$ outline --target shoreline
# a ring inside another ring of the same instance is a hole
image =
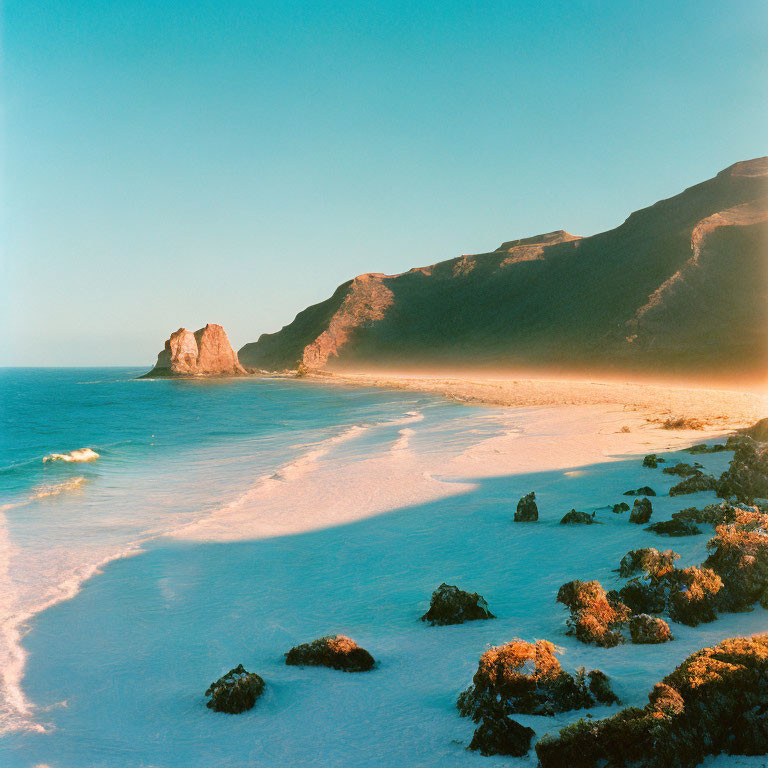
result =
[[[641,466],[642,452],[675,450],[723,432],[719,429],[670,431],[648,422],[643,414],[607,405],[565,405],[514,409],[455,409],[466,433],[493,422],[500,428],[455,451],[433,431],[426,446],[418,437],[429,424],[429,407],[406,413],[399,419],[357,427],[319,444],[276,473],[239,508],[229,510],[184,535],[159,537],[136,558],[111,562],[83,594],[63,608],[37,615],[25,644],[36,661],[25,675],[26,690],[51,726],[44,738],[32,732],[12,736],[15,745],[46,765],[59,750],[80,756],[82,734],[98,726],[123,757],[116,765],[132,765],[139,757],[167,765],[186,764],[213,744],[227,743],[227,757],[251,748],[253,727],[266,735],[256,765],[309,763],[317,750],[360,765],[376,765],[386,743],[395,762],[406,764],[417,754],[426,754],[424,765],[467,766],[466,747],[475,725],[456,714],[456,697],[471,680],[482,649],[516,637],[549,639],[562,648],[561,662],[570,673],[582,666],[604,670],[625,706],[641,706],[652,686],[693,651],[762,626],[766,613],[729,614],[698,628],[676,625],[672,645],[642,648],[628,644],[610,649],[584,645],[565,633],[565,611],[554,599],[559,585],[572,578],[599,580],[608,587],[619,585],[615,569],[624,552],[641,545],[674,547],[686,565],[702,561],[707,535],[668,540],[634,526],[608,508],[628,488],[649,482],[661,492],[653,501],[656,519],[665,519],[686,503],[705,504],[712,494],[670,499],[666,491],[678,479]],[[282,653],[297,643],[340,630],[373,652],[380,666],[369,678],[287,668]],[[216,718],[205,708],[202,692],[209,680],[239,662],[263,676],[269,688],[253,712],[237,718]],[[418,621],[434,588],[443,580],[482,593],[497,616],[495,621],[429,629]],[[98,687],[83,698],[70,694],[85,653],[98,668],[115,664],[117,686]],[[516,498],[535,489],[542,519],[535,527],[511,523]],[[576,711],[551,718],[520,717],[539,737],[569,724],[584,713]],[[558,521],[570,507],[597,511],[599,526],[561,526]],[[353,443],[382,430],[382,451],[343,461]],[[112,724],[115,712],[137,717],[130,738]],[[128,637],[136,644],[145,685],[134,686],[137,659],[123,652]],[[698,457],[715,473],[727,466],[728,452]],[[328,701],[350,715],[328,728]],[[299,726],[309,718],[322,738],[308,738]],[[100,618],[116,604],[122,605],[113,627]],[[185,737],[157,740],[158,727]],[[508,758],[482,758],[489,765],[504,765]],[[597,718],[616,712],[607,707],[592,710]],[[535,766],[533,752],[519,764]],[[183,674],[167,672],[182,662]],[[415,488],[403,481],[419,478]]]
[[[632,412],[643,412],[650,423],[662,422],[667,418],[698,421],[702,425],[693,429],[705,435],[714,430],[727,431],[747,426],[768,415],[768,395],[752,391],[626,382],[622,383],[575,381],[560,379],[461,377],[443,376],[420,376],[368,373],[340,373],[324,371],[306,374],[306,379],[342,386],[366,386],[437,394],[459,403],[510,408],[577,405],[617,406]]]

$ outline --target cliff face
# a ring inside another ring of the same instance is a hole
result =
[[[145,377],[223,376],[245,375],[247,372],[240,363],[237,355],[231,346],[224,330],[220,325],[209,324],[194,333],[182,327],[172,334],[159,354],[155,366]]]
[[[583,239],[562,231],[506,242],[493,252],[464,256],[395,275],[366,274],[340,286],[331,298],[300,313],[290,325],[240,349],[243,364],[272,369],[291,368],[302,362],[311,368],[353,369],[357,368],[522,367],[561,372],[593,370],[635,371],[672,376],[733,371],[750,376],[768,372],[768,157],[734,164],[709,180],[632,214],[619,228]]]

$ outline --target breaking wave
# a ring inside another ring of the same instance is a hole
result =
[[[43,462],[63,461],[68,463],[73,462],[89,462],[98,459],[100,455],[92,449],[87,448],[76,449],[64,454],[58,453],[54,453],[44,457]]]

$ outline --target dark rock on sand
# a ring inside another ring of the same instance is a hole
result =
[[[421,621],[427,621],[431,624],[445,625],[460,624],[466,621],[489,619],[495,618],[488,608],[487,602],[481,595],[463,591],[454,586],[443,583],[433,592],[429,610],[421,617]]]
[[[673,672],[654,687],[644,708],[626,708],[610,718],[597,721],[583,719],[553,735],[544,736],[535,746],[541,768],[628,768],[633,765],[648,768],[693,768],[701,764],[708,755],[760,755],[768,753],[768,729],[765,718],[768,671],[768,634],[729,639],[712,648],[706,648],[691,655]]]
[[[208,708],[221,712],[236,714],[249,710],[253,707],[257,699],[263,692],[265,684],[262,678],[254,673],[248,673],[243,666],[239,665],[210,685],[204,694],[211,699],[205,704]]]
[[[665,535],[673,537],[678,537],[695,535],[699,535],[703,532],[692,522],[678,518],[674,518],[668,521],[657,522],[648,526],[645,530],[654,532],[660,535]]]
[[[659,463],[665,462],[665,459],[660,457],[656,454],[649,454],[644,457],[642,465],[649,468],[657,468]]]
[[[643,486],[637,489],[625,491],[623,495],[630,496],[656,496],[655,491],[651,488],[647,486]]]
[[[343,635],[322,637],[308,644],[297,645],[286,654],[286,664],[301,666],[323,666],[339,670],[351,672],[359,672],[371,670],[376,662],[369,652],[357,645],[354,640]]]
[[[685,495],[705,491],[714,491],[716,487],[716,481],[714,476],[705,474],[697,470],[696,473],[688,477],[670,489],[669,496]]]
[[[664,573],[674,567],[674,562],[680,558],[679,554],[671,550],[660,552],[654,548],[643,548],[636,550],[631,550],[622,558],[619,568],[619,576],[628,577],[634,574],[642,572],[649,576]]]
[[[487,756],[496,754],[515,757],[521,757],[529,752],[532,739],[535,735],[535,731],[500,713],[493,713],[489,712],[483,715],[481,722],[475,731],[469,747],[470,750],[479,750],[482,755]]]
[[[645,524],[650,520],[652,513],[652,504],[648,498],[644,498],[635,500],[632,511],[628,522],[638,524]]]
[[[629,511],[630,507],[626,502],[622,502],[613,505],[612,512],[618,514],[627,511]]]
[[[519,500],[514,518],[514,522],[532,522],[538,520],[538,509],[535,500],[535,492],[531,492]]]
[[[672,550],[661,551],[651,547],[647,547],[630,551],[621,559],[619,567],[619,575],[626,577],[638,573],[643,573],[647,576],[659,576],[673,569],[675,563],[681,556]]]
[[[587,674],[589,691],[598,703],[608,705],[620,703],[618,698],[610,687],[610,682],[608,676],[600,670],[592,670]],[[581,674],[581,667],[577,676]]]
[[[727,502],[723,502],[719,504],[708,505],[701,510],[694,507],[684,509],[672,514],[672,518],[699,524],[707,524],[715,526],[727,523],[734,522],[736,518],[737,507]]]
[[[471,717],[477,722],[488,716],[495,718],[516,714],[549,715],[616,701],[606,676],[596,669],[589,673],[580,668],[575,676],[565,672],[555,656],[557,649],[552,643],[543,640],[531,643],[515,639],[504,645],[488,649],[481,657],[471,686],[459,696],[457,705],[461,715]]]
[[[561,519],[560,524],[567,525],[577,525],[579,524],[590,525],[596,522],[594,515],[573,509]]]
[[[678,463],[678,464],[665,468],[661,471],[665,474],[675,475],[684,478],[699,473],[702,465],[697,463],[693,465],[685,463]]]
[[[637,644],[657,644],[666,642],[673,639],[669,626],[663,619],[653,617],[647,614],[638,614],[631,617],[629,623],[629,627],[632,643]]]
[[[711,568],[695,568],[677,569],[671,564],[680,556],[673,552],[657,553],[651,549],[633,551],[623,558],[620,572],[627,574],[642,568],[644,576],[630,579],[618,593],[618,599],[635,614],[645,613],[650,614],[662,613],[666,610],[674,621],[693,626],[716,619],[716,596],[722,587],[722,580]]]
[[[665,581],[656,577],[652,577],[644,581],[636,577],[629,580],[618,593],[618,599],[634,614],[646,613],[651,614],[661,613],[666,609],[668,588]]]
[[[690,567],[683,569],[674,569],[664,576],[669,584],[669,591],[667,601],[667,609],[672,620],[690,626],[711,622],[717,618],[715,597],[722,587],[723,583],[719,576],[709,568]]]
[[[567,622],[568,634],[573,634],[579,641],[605,647],[612,647],[624,641],[621,629],[628,619],[630,612],[626,605],[616,600],[604,590],[598,581],[583,582],[575,580],[560,586],[556,600],[570,609],[570,616]]]

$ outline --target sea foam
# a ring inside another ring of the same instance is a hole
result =
[[[43,462],[63,461],[68,463],[73,462],[89,462],[98,459],[100,455],[92,449],[87,448],[76,449],[64,454],[58,453],[54,453],[44,457]]]

